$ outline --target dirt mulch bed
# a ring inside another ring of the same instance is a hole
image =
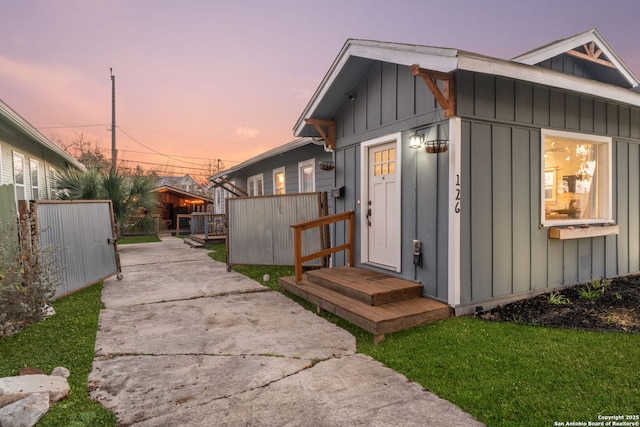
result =
[[[582,329],[605,331],[616,331],[640,333],[640,276],[627,276],[613,279],[606,285],[600,296],[590,299],[581,297],[580,290],[585,289],[585,285],[579,285],[559,290],[555,297],[564,296],[569,302],[565,304],[550,304],[550,293],[545,294],[501,306],[479,315],[484,319],[496,321],[511,322],[561,328]]]

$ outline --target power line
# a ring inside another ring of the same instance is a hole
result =
[[[85,125],[77,125],[57,126],[40,126],[37,128],[42,129],[66,129],[75,128],[94,127],[100,127],[105,126],[103,127],[108,127],[108,125],[106,124],[87,124]]]

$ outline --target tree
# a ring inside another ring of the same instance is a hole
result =
[[[103,150],[99,147],[98,142],[90,140],[85,134],[81,132],[70,142],[66,142],[66,143],[59,138],[51,138],[77,160],[88,168],[92,168],[98,171],[106,170],[110,168],[111,164],[110,160],[105,157]]]
[[[120,233],[126,230],[136,228],[148,232],[151,226],[155,224],[153,216],[158,206],[157,196],[154,191],[156,187],[156,176],[145,174],[139,167],[133,174],[125,175],[116,170],[107,169],[102,171],[91,168],[85,172],[69,169],[64,171],[60,176],[57,183],[59,198],[70,200],[111,200],[117,229]]]

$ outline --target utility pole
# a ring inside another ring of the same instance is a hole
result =
[[[112,145],[111,166],[111,170],[115,172],[117,165],[117,161],[116,138],[116,129],[115,106],[115,76],[113,75],[112,68],[110,68],[111,77],[112,85],[112,122],[111,126],[112,138]]]

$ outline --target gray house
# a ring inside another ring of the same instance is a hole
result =
[[[498,304],[598,278],[640,272],[640,103],[639,80],[596,29],[546,45],[508,61],[454,49],[348,39],[295,125],[295,136],[322,139],[335,158],[334,187],[343,187],[342,196],[334,200],[334,212],[356,211],[355,265],[421,283],[423,295],[446,303],[459,314],[472,312],[478,305],[488,309]],[[344,227],[334,227],[332,240],[337,245],[345,242]],[[344,256],[334,259],[336,265],[345,264]]]
[[[332,153],[326,150],[322,142],[318,143],[313,138],[300,138],[251,158],[233,167],[223,171],[209,178],[214,188],[214,213],[224,213],[226,197],[239,196],[256,196],[327,191],[331,190],[333,183],[333,172]]]

